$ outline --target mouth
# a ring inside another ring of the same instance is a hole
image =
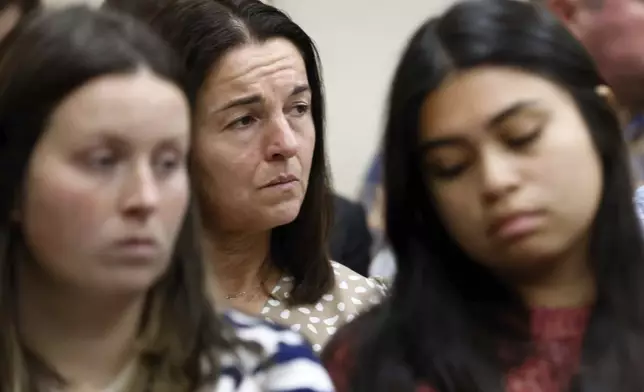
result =
[[[290,174],[281,174],[262,186],[261,189],[288,185],[298,182],[299,182],[299,178],[294,175]]]
[[[155,238],[140,236],[142,237],[133,236],[131,237],[127,237],[117,240],[114,247],[116,257],[123,260],[132,260],[137,261],[155,259],[158,255],[160,251],[160,247],[158,242]]]
[[[496,238],[505,241],[513,241],[522,239],[533,234],[538,230],[542,223],[543,214],[539,211],[521,211],[503,215],[494,219],[492,223],[488,228],[487,233],[488,237]]]

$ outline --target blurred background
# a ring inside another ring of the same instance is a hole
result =
[[[383,125],[384,107],[389,81],[405,41],[422,20],[443,10],[454,2],[453,0],[298,0],[267,0],[266,2],[284,10],[306,31],[312,36],[320,51],[327,92],[327,131],[328,151],[336,192],[356,201],[363,186],[366,175],[378,146]],[[83,2],[98,6],[103,0],[43,0],[48,5],[64,5]],[[370,18],[361,17],[369,9]]]

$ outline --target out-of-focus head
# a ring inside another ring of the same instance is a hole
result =
[[[634,111],[644,111],[644,3],[640,0],[539,0],[555,13],[584,45],[593,57],[602,75],[615,92],[621,104]]]
[[[189,0],[185,1],[127,0],[107,0],[105,6],[129,12],[147,22],[181,54],[190,76],[191,91],[196,103],[194,116],[196,128],[193,169],[206,228],[212,232],[259,232],[273,229],[273,260],[295,277],[297,287],[309,286],[303,296],[294,291],[295,300],[319,298],[331,278],[325,250],[329,216],[329,188],[324,145],[324,108],[322,84],[316,48],[306,33],[282,12],[257,0]],[[299,285],[306,275],[308,283]]]
[[[144,26],[128,17],[76,7],[60,11],[37,14],[22,23],[3,41],[0,68],[0,284],[0,312],[4,322],[12,322],[17,294],[15,281],[29,281],[32,285],[54,288],[100,298],[148,295],[154,306],[144,330],[154,331],[144,348],[175,359],[191,356],[195,346],[190,341],[200,339],[202,325],[189,326],[182,321],[199,313],[206,302],[202,289],[202,272],[191,222],[185,219],[190,193],[186,158],[190,147],[190,109],[186,95],[182,69],[172,50]],[[0,390],[18,390],[13,377],[21,366],[13,359],[0,361]],[[186,353],[167,353],[165,345],[175,340],[182,342],[171,347]],[[14,352],[3,336],[0,354]],[[178,302],[183,310],[173,308]],[[7,335],[14,329],[7,325]]]
[[[4,38],[9,32],[18,22],[23,15],[34,10],[39,6],[40,2],[39,0],[5,0],[0,3],[0,39]]]
[[[137,24],[124,22],[112,15],[98,15],[81,8],[62,14],[49,14],[17,30],[7,38],[0,75],[0,120],[2,127],[2,164],[3,170],[1,219],[19,228],[30,252],[42,267],[71,284],[93,287],[97,290],[148,289],[166,269],[187,207],[189,191],[185,161],[190,140],[189,107],[182,89],[179,65],[160,40]],[[148,239],[157,244],[146,253],[142,247],[133,253],[118,244],[133,238]],[[139,268],[133,268],[137,258],[141,261]],[[130,264],[118,260],[132,258]]]

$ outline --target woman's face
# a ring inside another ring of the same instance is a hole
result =
[[[189,107],[183,94],[177,87],[144,71],[129,75],[104,76],[89,82],[65,98],[53,113],[48,124],[31,157],[25,182],[23,199],[17,213],[27,245],[36,262],[27,264],[35,267],[34,271],[57,284],[105,293],[127,293],[144,292],[152,286],[168,267],[188,203],[189,189],[185,159],[189,146]]]
[[[237,232],[262,231],[292,222],[298,215],[307,189],[315,141],[315,130],[310,108],[312,96],[303,59],[295,46],[287,40],[277,38],[261,43],[252,43],[232,50],[223,57],[204,83],[197,106],[197,132],[194,152],[200,199],[205,220],[212,230]]]
[[[455,75],[444,82],[440,88],[427,97],[422,108],[420,140],[423,147],[427,182],[435,198],[438,211],[450,234],[473,259],[494,269],[522,272],[541,267],[557,260],[585,241],[598,207],[603,185],[601,165],[586,125],[571,96],[556,84],[538,76],[506,68],[481,67]]]

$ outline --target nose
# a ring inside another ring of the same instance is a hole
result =
[[[280,114],[279,116],[269,123],[266,135],[267,142],[266,153],[268,161],[281,160],[286,160],[296,155],[299,145],[297,135],[284,115]]]
[[[510,152],[498,151],[490,151],[481,155],[481,167],[482,195],[483,199],[486,204],[492,204],[504,198],[515,191],[519,185],[520,176],[518,170],[516,159],[513,159]]]
[[[125,183],[122,198],[122,204],[124,213],[131,218],[142,221],[146,219],[157,209],[160,198],[160,191],[155,177],[151,165],[147,164],[142,164],[133,170],[131,170]]]

